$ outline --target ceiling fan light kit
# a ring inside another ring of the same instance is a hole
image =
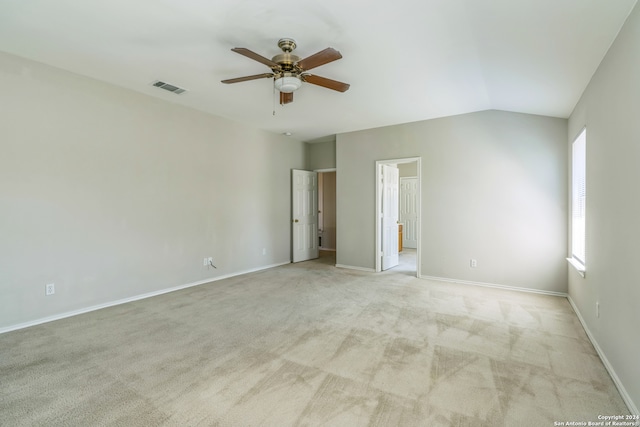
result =
[[[280,104],[284,105],[293,101],[293,92],[299,89],[303,82],[309,83],[341,92],[348,90],[350,85],[345,83],[306,73],[309,70],[342,58],[341,53],[332,48],[327,48],[315,54],[303,59],[291,53],[297,46],[295,40],[288,38],[278,40],[278,45],[284,53],[274,56],[271,60],[245,48],[236,48],[230,49],[233,51],[270,67],[273,72],[230,79],[222,80],[222,83],[229,84],[264,78],[273,78],[275,87],[280,93]]]
[[[285,93],[291,93],[295,91],[301,87],[302,83],[299,77],[295,76],[281,76],[283,77],[276,78],[274,82],[275,88],[279,91]]]

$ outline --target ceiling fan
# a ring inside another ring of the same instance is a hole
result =
[[[288,38],[278,40],[278,45],[284,53],[274,56],[271,60],[245,48],[233,48],[232,51],[264,64],[271,68],[272,72],[224,80],[221,83],[229,84],[264,78],[273,78],[275,89],[280,92],[280,104],[284,105],[293,102],[293,92],[300,88],[303,82],[310,83],[341,92],[347,91],[351,85],[308,73],[309,70],[342,58],[340,52],[332,48],[327,48],[303,59],[291,53],[296,47],[295,40]]]

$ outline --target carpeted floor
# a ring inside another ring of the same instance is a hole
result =
[[[318,426],[553,426],[555,421],[597,421],[597,416],[629,413],[568,302],[562,298],[416,279],[403,267],[378,274],[334,268],[333,254],[325,252],[319,260],[289,265],[213,283],[0,335],[0,426]]]

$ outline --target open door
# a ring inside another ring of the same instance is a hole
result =
[[[381,232],[382,242],[382,270],[386,270],[399,265],[399,260],[398,245],[399,241],[398,234],[399,212],[399,171],[397,167],[383,164],[381,166],[382,185],[381,222],[382,228]]]
[[[318,215],[317,196],[318,186],[317,173],[308,171],[294,169],[292,172],[292,261],[297,262],[319,258],[318,239]]]
[[[400,177],[400,195],[401,199],[400,206],[400,214],[399,212],[400,221],[403,225],[403,247],[417,249],[417,242],[418,238],[417,233],[418,207],[418,195],[417,191],[418,185],[418,181],[417,177]]]

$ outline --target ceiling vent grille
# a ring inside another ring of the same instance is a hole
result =
[[[186,89],[181,88],[171,84],[161,81],[155,81],[152,85],[159,88],[169,91],[175,94],[181,94],[187,91],[186,90]]]

